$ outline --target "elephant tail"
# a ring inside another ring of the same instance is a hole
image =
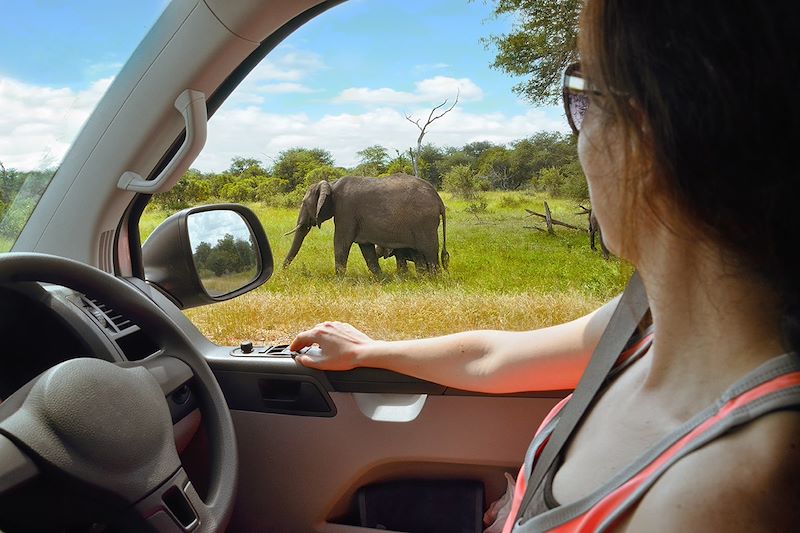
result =
[[[441,210],[440,212],[442,220],[443,238],[443,244],[441,254],[441,259],[442,267],[446,270],[448,270],[449,262],[449,254],[446,248],[446,209],[442,201],[441,206]]]

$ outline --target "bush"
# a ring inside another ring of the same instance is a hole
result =
[[[329,165],[322,165],[311,170],[307,173],[302,181],[295,187],[304,190],[321,181],[333,182],[346,174],[346,170],[342,168]]]
[[[585,176],[578,162],[574,162],[561,167],[561,171],[564,178],[562,189],[562,193],[568,197],[580,200],[589,199],[589,194],[588,185]]]
[[[481,214],[487,212],[488,205],[485,199],[480,199],[476,201],[469,204],[465,209],[466,212],[475,215]]]
[[[190,169],[168,192],[155,194],[151,201],[156,206],[162,209],[174,211],[182,209],[190,206],[202,204],[208,200],[211,195],[212,187],[208,180],[202,178],[197,171]]]
[[[219,194],[221,198],[231,202],[239,202],[252,201],[256,199],[256,192],[258,185],[255,179],[249,178],[245,178],[227,184],[222,187]]]
[[[299,208],[299,207],[306,192],[300,188],[298,188],[293,191],[287,193],[283,193],[261,199],[265,206],[283,208]]]
[[[585,199],[589,197],[588,185],[579,163],[574,162],[558,167],[552,167],[544,169],[540,172],[538,181],[539,187],[554,196],[564,196],[580,200]]]
[[[471,199],[475,197],[479,189],[479,182],[475,174],[468,165],[457,165],[445,174],[443,181],[444,189],[456,196],[466,199]]]
[[[261,180],[256,189],[256,199],[257,199],[263,202],[270,202],[275,197],[276,197],[288,191],[289,182],[280,178],[271,177]]]
[[[519,195],[504,195],[500,197],[497,203],[497,206],[503,208],[517,208],[528,202]]]
[[[554,167],[550,167],[541,170],[539,174],[538,184],[540,188],[553,196],[560,196],[562,188],[564,184],[564,177],[559,168]]]

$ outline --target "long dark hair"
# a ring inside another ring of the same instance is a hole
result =
[[[668,194],[699,233],[722,245],[739,264],[768,283],[784,301],[786,341],[792,349],[800,349],[800,273],[796,248],[800,243],[800,216],[798,188],[800,149],[800,0],[587,0],[581,19],[580,48],[584,73],[603,91],[602,104],[627,137],[639,145],[656,174],[660,194]]]

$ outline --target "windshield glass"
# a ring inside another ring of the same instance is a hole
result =
[[[0,22],[0,110],[0,252],[9,251],[80,129],[127,59],[166,6],[167,0],[145,0],[129,3],[89,0],[78,2],[8,0],[3,3],[4,14]]]

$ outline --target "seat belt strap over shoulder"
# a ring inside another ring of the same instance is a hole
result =
[[[527,487],[516,518],[516,523],[529,518],[528,509],[533,496],[577,425],[602,386],[622,351],[640,323],[649,307],[644,285],[638,272],[634,272],[626,287],[618,304],[592,355],[590,361],[571,398],[562,410],[557,424],[536,462],[526,485]]]

